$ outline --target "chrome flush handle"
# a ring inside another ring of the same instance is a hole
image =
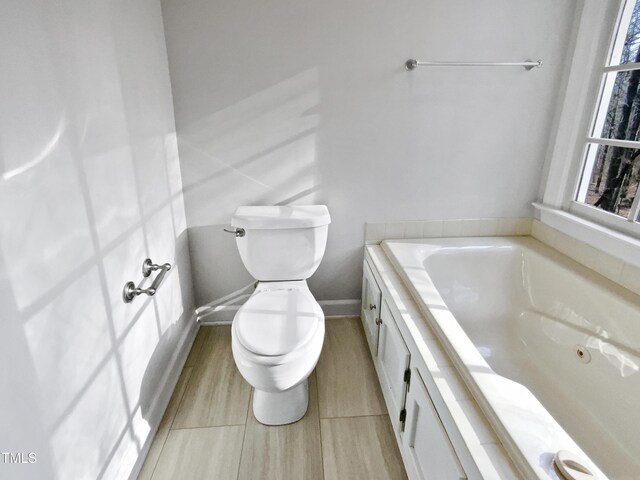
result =
[[[224,231],[228,233],[232,233],[235,234],[236,237],[244,237],[245,235],[245,230],[242,228],[235,228],[234,230],[230,230],[225,228]]]

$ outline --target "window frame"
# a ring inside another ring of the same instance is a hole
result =
[[[614,238],[616,242],[624,241],[638,248],[637,254],[640,258],[640,223],[635,222],[575,200],[582,176],[586,150],[591,143],[615,142],[619,146],[630,147],[627,141],[595,139],[591,135],[602,102],[606,71],[613,69],[633,69],[629,64],[608,66],[619,36],[618,32],[624,20],[624,14],[632,0],[585,0],[578,5],[578,11],[572,27],[572,42],[567,51],[568,60],[564,67],[562,83],[563,88],[557,93],[560,101],[554,122],[540,192],[541,201],[534,203],[536,218],[565,233],[576,236],[579,230],[582,235],[579,240],[614,254],[610,240]],[[590,225],[591,235],[585,235],[585,225]],[[632,142],[632,148],[640,148],[640,142]],[[622,245],[619,250],[627,251],[628,245]],[[637,194],[633,207],[639,202]]]
[[[587,171],[588,151],[590,145],[603,145],[616,147],[640,149],[640,141],[618,140],[594,136],[595,132],[601,130],[601,123],[606,115],[609,105],[611,93],[606,91],[613,89],[614,81],[607,83],[607,76],[623,72],[640,70],[640,63],[611,64],[612,59],[620,57],[636,0],[623,0],[618,3],[618,13],[613,26],[610,30],[608,45],[605,56],[599,69],[599,85],[597,94],[593,102],[585,102],[592,104],[589,124],[582,142],[579,159],[579,168],[567,196],[569,200],[566,206],[568,212],[612,229],[634,236],[640,237],[640,188],[636,195],[627,218],[618,215],[595,207],[577,200],[583,182],[590,180],[593,170]]]

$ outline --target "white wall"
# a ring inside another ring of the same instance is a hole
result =
[[[573,0],[514,1],[510,0],[405,0],[398,2],[371,0],[366,2],[277,0],[271,1],[162,0],[179,144],[197,304],[203,305],[252,282],[239,260],[232,237],[220,232],[238,204],[327,203],[333,217],[326,255],[310,286],[319,299],[359,298],[364,223],[416,219],[439,219],[530,215],[540,178],[575,5]],[[426,60],[522,61],[542,59],[545,67],[528,72],[520,68],[426,68],[411,72],[404,70],[404,61],[411,57]]]
[[[185,220],[171,94],[160,5],[156,0],[121,1],[73,0],[54,2],[43,0],[3,0],[0,7],[0,295],[0,452],[36,453],[36,464],[9,465],[0,457],[0,478],[69,479],[92,478],[128,478],[152,427],[157,425],[165,397],[159,392],[179,341],[194,330],[189,320],[193,310]],[[141,263],[147,255],[157,262],[172,262],[173,268],[155,297],[140,298],[125,306],[120,297],[126,280],[141,281]]]

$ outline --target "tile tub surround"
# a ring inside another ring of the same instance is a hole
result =
[[[365,224],[365,244],[374,245],[389,239],[409,239],[451,237],[513,236],[523,236],[530,235],[609,279],[636,293],[640,293],[640,268],[623,261],[546,225],[538,220],[527,217],[517,217],[513,218],[500,218],[443,220],[407,221]]]
[[[468,236],[515,236],[530,235],[532,219],[528,217],[508,217],[504,218],[451,219],[444,220],[404,221],[380,223],[365,223],[365,244],[379,244],[382,240],[395,239],[430,238]]]
[[[612,281],[635,293],[640,295],[640,268],[629,264],[602,251],[598,250],[575,238],[567,235],[534,219],[532,225],[531,236],[555,249]]]
[[[209,478],[250,480],[256,478],[291,480],[318,479],[368,478],[381,480],[406,478],[400,454],[395,443],[388,416],[380,392],[371,358],[367,355],[364,335],[359,318],[334,317],[326,320],[326,338],[318,366],[309,379],[310,406],[303,419],[293,424],[274,427],[263,425],[256,421],[251,411],[251,388],[239,374],[232,357],[230,343],[230,326],[205,326],[201,327],[138,480],[181,478]],[[358,441],[357,454],[346,455],[344,444]],[[337,368],[344,363],[348,361],[348,368]]]

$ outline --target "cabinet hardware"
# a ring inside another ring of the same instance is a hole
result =
[[[369,308],[370,310],[374,310],[376,309],[376,305],[374,304],[369,304]]]
[[[407,397],[409,391],[411,375],[411,369],[407,368],[404,373],[403,379],[405,383],[405,388],[403,405],[406,407]],[[403,408],[400,413],[401,430],[403,433],[405,428],[406,412],[406,408]]]
[[[379,326],[380,324],[381,326],[382,322],[381,318],[377,318],[375,321],[375,324]]]

